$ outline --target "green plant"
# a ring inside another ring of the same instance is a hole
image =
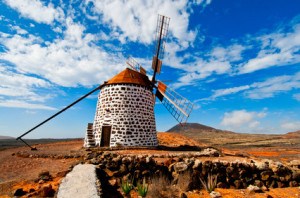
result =
[[[124,192],[125,195],[128,195],[133,188],[133,184],[132,183],[134,182],[130,181],[129,180],[129,179],[124,180],[124,178],[121,183],[121,187],[123,192]]]
[[[200,180],[205,189],[210,193],[216,188],[217,182],[217,177],[218,177],[217,175],[213,175],[210,173],[209,172],[207,180],[205,181],[201,179],[201,178],[200,176]]]
[[[142,185],[139,181],[137,184],[137,190],[139,195],[143,197],[147,197],[146,196],[148,192],[148,184],[146,184],[146,181],[144,177]]]

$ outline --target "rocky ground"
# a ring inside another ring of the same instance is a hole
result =
[[[13,148],[0,151],[0,197],[12,197],[15,192],[22,194],[25,191],[32,196],[39,197],[54,194],[57,190],[59,184],[69,170],[76,164],[93,159],[86,159],[88,153],[92,152],[81,149],[83,142],[82,140],[76,140],[74,141],[62,142],[56,143],[37,145],[38,151],[31,151],[26,147]],[[157,163],[170,163],[170,159],[178,160],[182,158],[182,155],[197,155],[198,150],[194,152],[188,151],[177,151],[173,149],[178,147],[190,149],[194,146],[198,147],[209,146],[186,137],[179,134],[159,133],[158,137],[163,150],[157,150],[137,149],[112,151],[117,155],[134,155],[138,156],[151,155]],[[242,161],[260,160],[260,158],[271,158],[275,161],[280,160],[283,164],[287,164],[293,159],[300,159],[294,156],[300,155],[298,149],[275,148],[259,147],[245,149],[231,149],[217,148],[217,152],[221,152],[221,156],[213,155],[195,156],[203,161],[217,160],[222,161],[233,162],[237,160]],[[268,188],[256,193],[246,189],[229,189],[217,188],[215,191],[220,193],[224,197],[291,197],[300,198],[300,191],[299,187],[286,187],[284,188]],[[188,197],[210,197],[208,193],[204,190],[193,189],[184,194]],[[280,156],[288,156],[286,159]]]
[[[36,151],[31,151],[26,147],[13,148],[0,151],[0,197],[11,197],[16,190],[20,188],[27,192],[32,191],[36,192],[40,190],[42,195],[43,186],[52,186],[53,190],[57,190],[58,185],[60,181],[65,175],[69,169],[71,167],[79,162],[80,158],[83,154],[81,150],[82,146],[82,140],[76,140],[74,141],[70,141],[46,144],[34,145],[39,149]]]

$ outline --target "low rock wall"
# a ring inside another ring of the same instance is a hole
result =
[[[106,182],[109,185],[117,187],[121,185],[121,178],[134,178],[139,181],[143,178],[152,178],[155,176],[164,176],[170,179],[171,183],[176,183],[180,175],[187,172],[189,173],[188,186],[188,190],[199,189],[202,187],[199,177],[206,181],[209,175],[217,175],[217,188],[232,188],[239,189],[246,188],[250,185],[254,185],[263,188],[270,188],[295,187],[300,185],[300,174],[299,165],[290,166],[270,160],[261,160],[257,161],[248,159],[244,161],[238,160],[232,162],[216,160],[202,160],[199,152],[186,154],[150,155],[119,155],[115,153],[106,151],[90,152],[86,157],[85,162],[95,164],[101,176],[101,180]],[[211,152],[211,156],[216,156],[216,152]]]

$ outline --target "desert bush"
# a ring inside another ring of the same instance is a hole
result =
[[[218,175],[212,175],[212,173],[208,173],[208,176],[206,181],[201,178],[201,177],[199,178],[203,186],[206,190],[207,191],[210,193],[216,188],[217,183],[217,179]]]
[[[189,189],[188,188],[191,178],[191,176],[190,172],[186,171],[184,172],[180,174],[179,173],[177,184],[176,186],[182,191],[185,192]]]
[[[171,185],[171,182],[166,176],[162,175],[161,176],[157,176],[151,179],[151,184],[149,185],[149,189],[148,196],[151,198],[161,198],[178,197],[179,191],[178,193],[178,189]]]

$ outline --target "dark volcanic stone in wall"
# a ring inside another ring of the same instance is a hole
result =
[[[190,173],[188,178],[186,178],[186,182],[188,185],[188,190],[191,190],[203,188],[200,182],[200,178],[207,181],[208,175],[218,175],[217,180],[217,187],[222,188],[229,188],[244,189],[251,185],[257,186],[262,189],[292,186],[291,187],[299,186],[300,181],[288,176],[290,172],[294,172],[291,168],[286,166],[278,166],[279,170],[274,172],[275,169],[259,169],[256,165],[243,162],[238,162],[234,163],[226,162],[200,161],[199,159],[195,159],[192,155],[190,157],[182,156],[184,157],[177,156],[173,157],[161,155],[158,158],[167,158],[166,163],[157,163],[152,155],[113,155],[105,152],[100,156],[94,156],[98,160],[93,161],[94,164],[98,164],[99,169],[106,171],[107,180],[115,179],[119,182],[122,177],[130,178],[135,177],[137,181],[145,178],[153,178],[157,176],[161,177],[163,176],[169,179],[172,184],[176,185],[176,183],[181,174]],[[184,171],[181,171],[180,167],[184,167]],[[278,172],[281,173],[279,178]],[[268,175],[268,177],[261,177],[264,176]],[[237,174],[233,177],[231,176]]]

